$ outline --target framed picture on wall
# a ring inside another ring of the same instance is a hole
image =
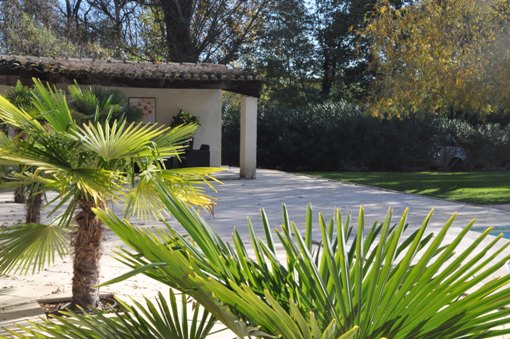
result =
[[[156,97],[129,97],[128,102],[130,106],[135,107],[141,110],[143,114],[143,122],[156,122]]]

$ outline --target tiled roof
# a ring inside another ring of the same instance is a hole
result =
[[[11,85],[16,77],[25,81],[35,77],[55,83],[67,83],[76,81],[81,84],[98,84],[109,86],[159,88],[217,88],[253,96],[259,96],[262,82],[262,78],[255,73],[216,64],[171,63],[161,62],[147,62],[62,58],[0,55],[0,83]]]

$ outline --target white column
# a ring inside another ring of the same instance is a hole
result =
[[[243,96],[241,97],[240,132],[240,174],[241,178],[251,179],[255,179],[256,175],[257,127],[257,98],[253,97]]]
[[[11,139],[15,137],[16,135],[16,131],[14,127],[10,125],[8,125],[8,137]]]

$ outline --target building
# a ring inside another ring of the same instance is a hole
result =
[[[38,78],[64,88],[69,84],[76,82],[80,85],[90,85],[95,84],[114,88],[123,92],[133,104],[143,108],[145,121],[169,124],[181,109],[199,117],[201,126],[195,135],[194,148],[199,148],[203,143],[210,146],[211,166],[221,166],[222,90],[241,94],[240,177],[252,180],[256,175],[256,141],[257,119],[257,100],[260,95],[262,83],[261,77],[256,74],[229,67],[224,65],[208,64],[175,63],[82,59],[0,55],[0,93],[4,92],[19,80],[26,85],[30,85],[33,78]]]

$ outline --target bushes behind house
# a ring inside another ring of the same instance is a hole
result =
[[[504,168],[510,161],[510,126],[493,123],[475,125],[461,120],[451,120],[444,118],[427,118],[382,119],[370,116],[357,106],[343,102],[291,109],[264,107],[260,109],[258,123],[258,166],[293,171],[316,170],[425,170],[434,168],[434,159],[443,147],[462,148],[468,156],[462,164],[463,170]],[[239,111],[226,104],[223,114],[223,158],[225,164],[238,165],[239,159]]]

